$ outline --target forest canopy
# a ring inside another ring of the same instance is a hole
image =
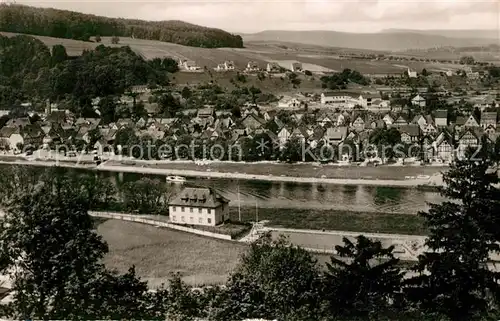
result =
[[[146,61],[128,47],[113,48],[100,45],[93,50],[83,52],[82,56],[70,58],[66,53],[65,48],[59,44],[50,49],[39,40],[29,36],[4,37],[0,35],[0,52],[2,56],[0,63],[0,108],[10,109],[12,105],[18,105],[20,101],[45,100],[45,99],[58,100],[67,97],[79,100],[82,105],[94,97],[124,94],[131,86],[138,85],[164,86],[168,84],[168,74],[177,71],[177,66],[175,61],[169,58]]]
[[[239,48],[243,47],[243,42],[241,37],[219,29],[204,27],[180,21],[148,21],[105,17],[49,8],[37,8],[28,6],[0,4],[0,31],[64,38],[87,41],[96,36],[106,36],[131,37],[175,43],[188,46],[209,48],[228,47],[234,47]]]

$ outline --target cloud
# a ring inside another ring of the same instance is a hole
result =
[[[276,0],[246,0],[242,1],[208,0],[125,1],[109,0],[105,1],[87,0],[76,1],[70,0],[37,1],[33,0],[18,0],[18,2],[37,6],[52,7],[114,17],[132,18],[150,20],[181,20],[202,25],[225,29],[230,31],[253,32],[268,29],[324,29],[363,32],[370,32],[390,28],[438,29],[469,29],[478,28],[498,29],[500,17],[500,2],[496,0],[441,0],[437,1],[425,0]]]

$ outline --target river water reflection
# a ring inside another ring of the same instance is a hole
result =
[[[427,203],[438,203],[444,200],[438,193],[429,191],[405,188],[389,187],[337,185],[322,184],[278,182],[223,179],[188,178],[184,184],[166,183],[171,185],[172,194],[179,192],[183,186],[200,187],[212,187],[224,196],[231,200],[231,206],[237,206],[239,200],[242,206],[248,206],[266,208],[273,208],[330,209],[352,211],[363,211],[393,213],[404,213],[413,214],[419,211],[428,209]],[[147,175],[131,173],[99,172],[96,171],[96,175],[100,175],[103,179],[109,179],[118,186],[127,182],[137,180],[144,176],[165,181],[165,176],[159,175]]]
[[[174,194],[181,190],[183,186],[200,187],[212,187],[226,197],[231,200],[231,205],[236,206],[239,200],[242,206],[256,206],[270,208],[302,208],[331,209],[353,211],[373,211],[389,213],[416,213],[421,210],[428,210],[428,202],[440,202],[445,199],[435,192],[404,188],[389,187],[338,185],[302,183],[256,181],[225,179],[197,179],[189,178],[185,184],[171,184]],[[120,173],[106,173],[99,174],[113,180],[116,184],[139,179],[144,176],[140,174]],[[164,180],[165,176],[153,175],[148,176]]]

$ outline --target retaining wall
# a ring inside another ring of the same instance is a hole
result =
[[[89,215],[96,217],[108,218],[111,219],[116,219],[135,222],[168,228],[195,234],[214,238],[228,240],[232,240],[231,236],[223,234],[216,233],[200,230],[160,221],[152,219],[144,218],[139,215],[118,213],[114,212],[103,212],[89,211]]]

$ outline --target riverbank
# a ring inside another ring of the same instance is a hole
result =
[[[310,183],[345,185],[354,185],[377,186],[416,188],[428,186],[439,186],[442,182],[438,167],[395,166],[390,165],[374,167],[324,165],[307,163],[291,164],[268,162],[251,163],[231,162],[214,162],[206,163],[163,161],[124,161],[108,160],[98,166],[89,162],[80,163],[75,159],[70,159],[57,161],[29,160],[17,159],[11,161],[5,160],[0,162],[2,164],[44,166],[49,167],[56,166],[72,168],[93,169],[101,171],[161,175],[171,175],[189,177],[214,178],[246,180],[255,180],[273,182]]]
[[[362,178],[330,178],[325,175],[319,177],[293,176],[289,174],[284,176],[284,174],[277,176],[273,174],[264,175],[260,174],[250,174],[237,172],[217,171],[213,171],[209,168],[204,169],[206,171],[174,168],[179,166],[170,166],[179,164],[152,165],[146,164],[132,166],[106,162],[101,165],[96,167],[96,170],[104,171],[119,172],[137,173],[159,175],[170,175],[188,177],[197,177],[227,179],[246,180],[253,180],[273,182],[306,183],[312,183],[342,185],[356,185],[377,186],[396,187],[417,188],[418,186],[433,185],[439,185],[440,177],[436,175],[429,178],[416,179],[374,179],[369,176]],[[261,168],[261,173],[269,172],[265,168]]]

